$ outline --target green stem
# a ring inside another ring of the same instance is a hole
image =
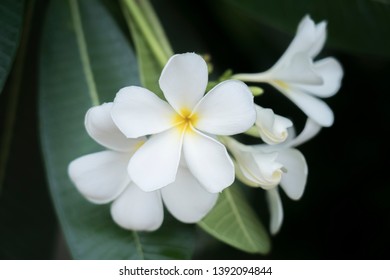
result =
[[[136,246],[137,251],[141,260],[144,260],[145,258],[144,254],[140,240],[138,233],[135,231],[133,231],[134,242]]]
[[[85,35],[83,30],[81,18],[77,0],[69,0],[73,24],[74,26],[82,64],[84,73],[85,75],[88,88],[92,103],[94,106],[99,105],[99,99],[97,90],[92,71],[91,64],[89,58],[87,44],[85,39]]]
[[[153,31],[154,31],[155,35],[159,42],[161,47],[164,51],[167,56],[169,57],[173,55],[174,53],[160,22],[152,6],[148,0],[144,0],[139,2],[141,8],[144,13],[145,16],[149,22]]]
[[[165,52],[163,47],[161,43],[158,39],[156,35],[153,31],[148,21],[139,6],[136,0],[123,0],[132,18],[139,29],[142,33],[146,41],[150,47],[158,62],[161,67],[163,68],[168,60],[171,55]],[[155,18],[155,14],[149,13],[149,17]]]

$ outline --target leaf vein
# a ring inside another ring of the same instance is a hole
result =
[[[83,29],[82,24],[79,7],[78,6],[77,0],[69,0],[71,11],[72,19],[75,30],[78,45],[84,73],[85,75],[87,85],[89,90],[89,93],[91,100],[93,106],[99,105],[99,99],[95,81],[94,78],[88,53],[88,49]]]
[[[249,242],[253,247],[256,247],[256,245],[246,228],[237,208],[235,204],[232,196],[230,192],[230,190],[227,190],[225,194],[226,194],[226,197],[230,204],[233,212],[236,217],[237,221],[245,236]]]

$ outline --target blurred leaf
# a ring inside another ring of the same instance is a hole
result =
[[[6,170],[9,158],[10,148],[15,131],[14,132],[15,127],[17,108],[19,104],[19,99],[21,91],[21,87],[25,84],[23,81],[25,73],[24,72],[26,68],[26,58],[25,58],[27,50],[33,49],[28,45],[34,11],[35,1],[31,0],[26,6],[26,13],[21,15],[24,17],[24,22],[21,34],[20,45],[17,52],[14,65],[9,75],[8,82],[4,88],[5,96],[1,102],[3,106],[0,110],[4,112],[4,116],[0,114],[0,118],[3,122],[0,125],[4,125],[4,128],[0,127],[2,130],[0,145],[0,194],[3,187],[6,174]],[[0,63],[2,60],[2,55],[1,48],[4,47],[0,39]],[[0,80],[0,91],[2,86]],[[1,72],[1,63],[0,65],[0,74]],[[1,4],[0,5],[0,14],[1,12]],[[27,77],[31,78],[32,74]]]
[[[348,51],[382,55],[390,57],[390,1],[386,0],[353,0],[337,1],[317,0],[319,1],[305,0],[298,1],[292,0],[277,0],[273,1],[257,0],[221,0],[212,3],[216,9],[225,9],[225,6],[229,6],[235,10],[235,13],[243,13],[248,17],[260,23],[268,24],[280,30],[294,34],[298,24],[305,14],[310,14],[316,22],[326,20],[328,23],[329,46]],[[242,29],[249,28],[249,26],[240,26],[241,22],[236,20],[237,25]],[[231,13],[225,13],[226,19],[231,18]],[[256,29],[252,26],[253,34],[255,36]]]
[[[238,185],[233,185],[222,192],[218,200],[217,204],[213,209],[198,225],[204,230],[216,238],[232,246],[244,251],[251,253],[260,253],[265,254],[270,251],[270,239],[265,229],[254,212],[250,207],[243,194],[240,190]]]
[[[38,39],[33,34],[39,30],[41,25],[42,9],[34,8],[37,1],[27,1],[25,10],[22,33],[18,50],[15,57],[15,61],[0,99],[0,205],[0,259],[49,259],[53,257],[57,225],[54,211],[45,179],[45,174],[38,139],[38,125],[36,121],[37,111],[37,90],[36,83],[37,75],[36,71],[37,63]]]
[[[0,24],[1,28],[0,35],[0,93],[1,93],[5,82],[12,65],[14,58],[19,42],[23,19],[24,0],[5,0],[0,2]]]
[[[82,0],[78,1],[53,1],[49,7],[42,40],[40,78],[40,116],[42,145],[47,173],[54,204],[73,257],[79,259],[157,259],[190,258],[193,247],[193,228],[166,218],[161,229],[152,233],[131,232],[119,228],[111,219],[108,205],[99,206],[89,203],[79,194],[68,178],[67,167],[70,161],[82,155],[101,150],[87,135],[83,126],[85,113],[92,104],[113,100],[116,92],[123,86],[139,84],[136,60],[126,35],[108,11],[107,5],[116,5],[113,1]]]

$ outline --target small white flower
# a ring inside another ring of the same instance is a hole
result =
[[[282,163],[286,171],[282,176],[280,183],[281,187],[290,199],[295,200],[299,200],[303,195],[305,188],[307,179],[308,169],[306,161],[302,153],[298,150],[293,148],[307,141],[316,135],[320,130],[321,126],[308,118],[304,130],[296,137],[291,137],[281,144],[272,146],[260,145],[254,148],[254,149],[266,152],[277,152],[278,155],[277,160]],[[267,190],[266,194],[270,212],[270,230],[272,234],[276,234],[280,229],[283,219],[283,209],[278,187]]]
[[[225,137],[224,141],[230,151],[234,156],[236,168],[236,176],[244,183],[253,187],[260,187],[264,189],[269,189],[273,188],[279,184],[283,173],[282,169],[283,165],[276,160],[278,156],[278,153],[252,149],[252,146],[243,145],[232,138]]]
[[[287,128],[291,127],[293,124],[290,120],[274,113],[272,109],[267,109],[257,105],[255,105],[257,116],[255,124],[258,130],[260,136],[262,140],[266,143],[271,145],[280,143],[286,140],[288,133]]]
[[[151,135],[145,144],[134,154],[129,163],[128,170],[131,178],[143,191],[152,191],[163,187],[175,181],[180,160],[183,154],[187,167],[194,176],[209,192],[216,193],[231,185],[234,180],[234,167],[225,147],[211,135],[230,135],[244,132],[253,125],[256,117],[252,94],[243,82],[230,80],[220,83],[204,96],[208,80],[208,74],[206,62],[198,55],[191,53],[172,56],[162,72],[159,83],[167,102],[163,101],[153,93],[146,89],[138,87],[127,87],[122,89],[117,93],[111,113],[114,122],[121,131],[129,138]]]
[[[275,87],[299,107],[307,116],[315,121],[322,126],[331,126],[334,120],[334,116],[332,111],[327,104],[317,97],[323,98],[332,96],[339,90],[343,74],[343,70],[340,64],[336,59],[329,57],[313,62],[313,60],[322,49],[326,39],[326,22],[323,21],[316,25],[309,16],[305,16],[299,24],[296,35],[285,52],[272,68],[264,72],[255,74],[239,74],[232,76],[234,78],[250,82],[265,82],[270,84]]]
[[[188,223],[198,222],[210,211],[216,202],[218,195],[207,192],[184,166],[180,166],[175,181],[161,190],[145,192],[138,187],[130,178],[127,171],[128,162],[136,150],[145,143],[146,138],[142,137],[138,139],[128,139],[122,134],[112,121],[110,114],[112,102],[91,108],[87,113],[85,119],[85,126],[89,135],[97,142],[109,150],[86,155],[76,159],[69,164],[68,171],[70,178],[82,195],[91,202],[101,204],[112,202],[111,209],[111,214],[115,222],[120,226],[126,229],[148,231],[156,230],[163,223],[163,201],[171,214],[180,221]]]

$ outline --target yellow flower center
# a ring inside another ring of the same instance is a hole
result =
[[[179,130],[181,132],[186,129],[186,132],[190,131],[191,126],[195,126],[197,121],[198,121],[198,115],[193,113],[189,110],[186,108],[184,108],[179,111],[180,112],[175,114],[172,121],[173,123]]]

